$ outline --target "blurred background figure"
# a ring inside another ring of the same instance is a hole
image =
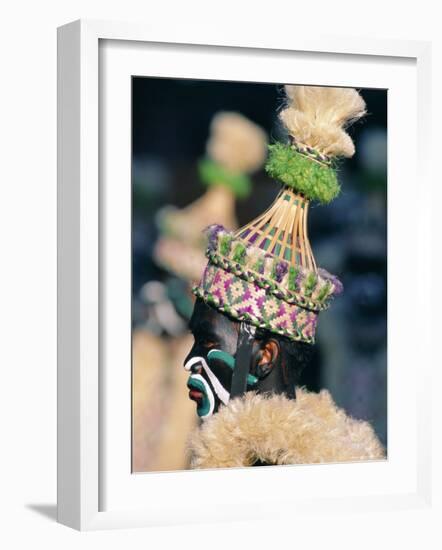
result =
[[[133,470],[138,472],[181,469],[189,466],[184,443],[196,417],[194,405],[188,398],[182,360],[190,349],[191,339],[187,332],[187,320],[192,310],[191,282],[204,262],[200,228],[218,221],[212,218],[205,224],[204,213],[219,215],[219,222],[233,229],[256,217],[274,199],[274,186],[262,169],[253,176],[253,200],[247,198],[245,173],[235,179],[230,188],[216,179],[233,171],[213,149],[213,138],[224,130],[215,114],[222,112],[239,113],[262,128],[273,142],[282,133],[275,114],[282,103],[283,87],[272,84],[142,78],[133,78],[133,253],[132,258],[133,290]],[[302,382],[311,392],[324,388],[330,391],[337,405],[343,407],[350,416],[370,421],[385,447],[387,442],[387,91],[383,90],[360,90],[369,110],[363,124],[355,124],[349,131],[356,145],[356,155],[342,166],[339,176],[342,186],[341,196],[327,207],[327,216],[313,205],[309,212],[310,237],[317,262],[339,277],[344,285],[344,292],[331,309],[322,313],[312,365],[304,371]],[[251,150],[259,151],[261,140],[257,139],[254,146],[242,151],[245,159]],[[192,255],[169,252],[193,249]],[[258,170],[260,162],[243,171]],[[209,186],[202,195],[201,183]]]
[[[251,190],[251,183],[248,174],[262,167],[267,154],[267,143],[266,136],[262,129],[238,113],[230,112],[217,113],[212,121],[210,129],[211,133],[206,148],[207,156],[199,162],[200,179],[208,188],[204,195],[182,210],[170,205],[164,208],[158,214],[158,224],[161,235],[154,248],[154,258],[157,264],[188,282],[198,282],[207,261],[205,254],[206,247],[204,229],[214,223],[233,229],[238,227],[235,210],[236,198],[247,198]]]
[[[133,471],[171,470],[187,468],[186,441],[196,422],[194,404],[188,400],[187,377],[182,367],[184,359],[192,345],[192,339],[186,325],[193,308],[192,285],[198,282],[206,263],[205,252],[206,244],[203,230],[215,222],[233,229],[238,227],[235,211],[236,198],[246,198],[252,189],[248,174],[262,167],[267,153],[267,139],[264,131],[239,113],[222,112],[215,115],[210,126],[210,134],[206,148],[206,156],[198,165],[200,179],[209,188],[202,196],[183,209],[170,205],[160,209],[154,217],[159,234],[152,251],[154,262],[165,271],[160,280],[150,280],[141,286],[136,299],[137,322],[133,334]]]

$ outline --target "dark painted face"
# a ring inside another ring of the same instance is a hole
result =
[[[189,373],[188,385],[190,398],[197,403],[197,413],[201,418],[205,418],[217,412],[221,404],[227,404],[229,399],[233,368],[232,358],[236,352],[238,333],[238,325],[205,304],[202,300],[198,299],[195,304],[194,310],[189,325],[190,329],[194,337],[194,344],[184,363],[184,367]]]

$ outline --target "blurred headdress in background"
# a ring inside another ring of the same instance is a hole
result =
[[[204,253],[207,243],[207,238],[202,231],[209,225],[216,223],[233,230],[238,227],[235,212],[235,202],[237,198],[246,198],[251,190],[251,182],[248,175],[257,170],[263,165],[267,152],[267,138],[265,132],[258,126],[240,114],[233,112],[219,112],[212,121],[206,149],[207,155],[199,164],[199,171],[201,179],[208,188],[202,196],[182,210],[169,205],[158,213],[158,222],[160,233],[154,252],[155,261],[169,272],[190,282],[198,281],[206,263]]]

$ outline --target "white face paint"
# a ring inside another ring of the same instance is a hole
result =
[[[202,403],[198,403],[197,409],[197,413],[202,419],[212,415],[215,407],[215,401],[214,392],[221,403],[225,405],[229,402],[230,394],[222,385],[207,363],[204,357],[197,356],[190,359],[184,366],[185,370],[191,373],[187,384],[190,390],[200,391],[203,395]],[[200,374],[192,372],[192,370],[197,370],[198,367],[202,369],[207,377],[208,381]]]

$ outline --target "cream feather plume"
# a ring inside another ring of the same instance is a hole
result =
[[[352,140],[345,130],[351,123],[362,117],[365,113],[365,102],[356,90],[352,88],[286,85],[285,90],[288,100],[288,106],[278,115],[291,136],[300,146],[307,146],[315,149],[323,155],[338,157],[351,157],[355,151],[354,145]]]

